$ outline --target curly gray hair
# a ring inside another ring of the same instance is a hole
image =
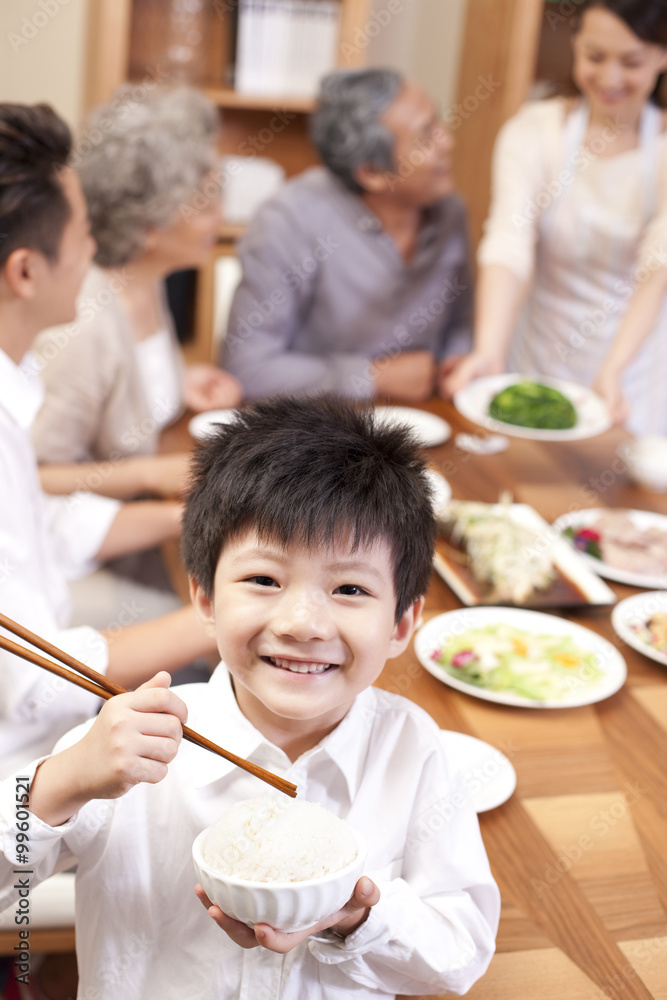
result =
[[[402,75],[393,69],[370,69],[359,71],[341,71],[323,77],[317,106],[310,120],[311,138],[325,166],[351,190],[359,194],[363,189],[355,177],[355,170],[364,165],[369,165],[382,170],[394,170],[394,135],[379,120],[405,84]]]
[[[202,93],[190,87],[145,89],[124,84],[110,102],[95,109],[88,119],[75,147],[72,163],[79,175],[88,204],[92,233],[97,243],[96,263],[104,267],[119,266],[141,254],[148,231],[168,224],[181,206],[191,199],[197,187],[216,164],[216,145],[220,124],[217,109]]]

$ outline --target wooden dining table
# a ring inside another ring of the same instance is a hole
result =
[[[503,900],[496,953],[486,974],[467,995],[472,1000],[667,1000],[667,669],[626,646],[612,630],[609,606],[586,606],[574,610],[554,609],[550,612],[590,628],[615,645],[626,660],[629,675],[622,689],[607,699],[588,706],[555,710],[509,707],[464,694],[440,682],[420,665],[412,647],[388,663],[377,684],[421,704],[441,727],[477,737],[501,751],[517,772],[517,788],[505,803],[480,815],[481,832]],[[446,419],[453,433],[444,444],[426,450],[429,463],[447,479],[455,499],[495,502],[507,490],[515,501],[532,505],[549,523],[565,512],[596,507],[643,509],[667,514],[667,497],[634,485],[621,451],[631,437],[619,427],[591,439],[554,443],[510,437],[508,449],[493,455],[477,455],[461,449],[455,440],[458,432],[486,433],[462,417],[448,401],[433,400],[421,407]],[[427,595],[424,618],[463,607],[449,586],[434,572]],[[164,442],[165,451],[191,444],[185,419]],[[609,583],[620,601],[638,589]]]
[[[613,643],[627,661],[628,679],[619,692],[595,704],[567,709],[522,708],[493,703],[452,689],[427,672],[419,663],[412,648],[388,663],[378,682],[381,687],[398,692],[424,707],[441,727],[477,737],[503,752],[517,773],[517,789],[505,803],[480,815],[481,832],[503,900],[496,953],[485,975],[466,996],[476,1000],[667,1000],[667,669],[627,646],[612,630],[609,606],[550,611],[585,626]],[[447,402],[435,400],[423,407],[445,418],[453,434],[443,445],[428,449],[429,462],[448,480],[454,498],[494,502],[508,489],[515,501],[530,504],[549,522],[567,511],[597,507],[645,509],[667,515],[667,497],[633,485],[622,451],[630,436],[619,427],[587,440],[554,443],[509,437],[509,448],[495,455],[476,455],[457,447],[456,436],[460,431],[481,433]],[[428,592],[425,617],[463,607],[451,589],[434,573]],[[638,590],[609,583],[619,600]]]

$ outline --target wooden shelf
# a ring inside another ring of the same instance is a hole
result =
[[[243,223],[237,224],[223,224],[220,229],[219,234],[219,238],[220,242],[225,243],[235,242],[245,234],[247,227],[247,225]]]
[[[268,110],[272,109],[303,113],[310,113],[316,104],[314,98],[274,95],[249,95],[240,93],[230,88],[216,88],[202,87],[203,91],[210,100],[221,108],[235,108],[251,110]]]
[[[490,197],[492,153],[498,131],[504,122],[515,113],[527,97],[535,75],[541,28],[544,15],[544,0],[467,0],[466,24],[462,48],[457,99],[454,109],[458,118],[452,127],[456,140],[454,167],[458,189],[468,207],[471,248],[474,255],[488,211]]]
[[[306,114],[311,113],[315,106],[315,98],[275,95],[249,95],[240,93],[231,88],[222,88],[202,86],[198,88],[215,104],[221,108],[270,111],[272,109]],[[142,81],[133,78],[130,82],[140,85]]]

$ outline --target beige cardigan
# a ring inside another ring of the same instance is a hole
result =
[[[40,334],[33,347],[45,386],[45,400],[33,427],[33,440],[39,462],[64,463],[116,459],[133,455],[148,455],[157,452],[160,414],[149,413],[135,357],[135,340],[127,317],[117,294],[126,278],[121,270],[109,273],[93,266],[85,279],[78,301],[76,319],[73,323],[48,329]],[[181,353],[165,301],[164,318],[172,336],[173,349],[182,368]]]

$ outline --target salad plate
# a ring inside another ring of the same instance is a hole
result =
[[[461,772],[476,812],[481,813],[497,807],[509,799],[516,787],[517,779],[515,770],[509,760],[500,750],[470,735],[450,730],[441,730],[441,738],[449,759]]]
[[[424,447],[432,447],[443,443],[448,440],[451,435],[451,426],[440,417],[427,411],[411,407],[389,406],[377,406],[374,411],[377,420],[382,423],[386,423],[406,425],[411,429]]]
[[[589,568],[601,576],[611,580],[633,586],[659,590],[667,588],[667,575],[655,575],[636,572],[618,568],[593,555],[578,549],[580,555],[586,562]],[[593,508],[570,512],[561,516],[553,523],[552,528],[562,535],[569,529],[576,531],[589,528],[604,514],[609,512],[609,508]],[[667,534],[667,517],[650,511],[628,510],[626,512],[634,526],[640,530],[655,528]],[[573,539],[568,541],[572,548],[576,547]]]
[[[237,409],[220,409],[216,410],[206,411],[195,415],[188,423],[188,429],[191,436],[198,440],[203,441],[216,432],[217,425],[233,423],[238,413]]]
[[[577,440],[596,436],[611,428],[612,421],[607,407],[603,400],[589,389],[576,383],[552,378],[545,376],[514,373],[507,373],[475,379],[456,393],[453,400],[455,407],[464,417],[488,430],[526,439],[557,442]],[[489,406],[493,398],[506,388],[524,381],[535,382],[558,390],[573,404],[577,417],[577,423],[569,429],[557,430],[533,428],[512,424],[492,418],[489,414]]]
[[[663,665],[667,665],[667,650],[663,651],[652,644],[647,623],[656,614],[667,615],[667,591],[652,591],[631,596],[623,600],[614,608],[611,618],[612,627],[618,636],[635,650]]]
[[[513,607],[478,607],[447,612],[428,621],[417,632],[414,646],[416,656],[427,671],[443,683],[469,695],[500,704],[530,708],[566,708],[594,703],[612,695],[623,685],[627,672],[625,660],[612,644],[587,628],[560,617]]]

